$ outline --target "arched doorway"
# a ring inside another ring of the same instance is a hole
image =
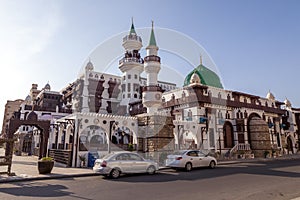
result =
[[[192,132],[190,131],[185,131],[180,137],[179,141],[180,143],[180,149],[196,149],[197,147],[197,143],[196,138]]]
[[[79,140],[79,145],[80,143],[79,150],[80,151],[89,151],[102,150],[106,150],[107,146],[107,135],[102,127],[94,125],[90,125],[84,129],[80,135]]]
[[[129,128],[125,126],[120,126],[122,127],[119,127],[113,131],[111,138],[112,143],[114,144],[113,149],[118,149],[118,148],[122,150],[135,150],[136,148],[136,139],[134,139],[135,136],[133,131]]]
[[[29,133],[25,135],[24,138],[22,148],[22,152],[25,152],[29,154],[27,155],[31,155],[32,153],[32,148],[33,150],[32,143],[32,133]]]
[[[223,136],[224,144],[224,148],[232,148],[234,145],[234,138],[233,127],[231,123],[227,121],[227,122],[224,123],[223,130],[224,135]]]

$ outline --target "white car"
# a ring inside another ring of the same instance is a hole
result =
[[[184,150],[180,151],[174,152],[174,154],[170,155],[167,156],[166,165],[168,167],[175,168],[175,169],[179,168],[183,168],[187,171],[190,171],[194,168],[201,167],[206,167],[215,168],[217,164],[217,160],[213,157],[206,154],[198,150]]]
[[[140,156],[139,154],[130,152],[119,152],[115,153],[111,153],[100,159],[96,159],[93,169],[93,171],[100,174],[114,178],[118,178],[121,174],[144,173],[153,174],[159,169],[158,163],[155,162],[150,160],[147,160]]]

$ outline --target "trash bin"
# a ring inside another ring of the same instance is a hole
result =
[[[95,160],[99,158],[99,157],[97,152],[89,152],[88,155],[88,167],[93,167],[94,165]]]

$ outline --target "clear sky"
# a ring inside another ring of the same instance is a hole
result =
[[[300,55],[300,2],[296,0],[254,0],[248,1],[232,0],[220,1],[210,0],[205,1],[199,0],[150,0],[105,1],[99,0],[53,0],[49,1],[39,0],[0,0],[0,62],[1,70],[0,79],[1,83],[0,112],[1,125],[6,100],[24,99],[28,94],[32,83],[37,83],[41,89],[48,81],[52,87],[52,90],[60,90],[69,83],[75,80],[81,68],[95,47],[112,36],[128,30],[133,16],[136,28],[149,27],[154,19],[155,26],[175,30],[192,38],[207,51],[217,66],[226,89],[244,92],[265,97],[269,89],[274,94],[277,100],[282,101],[287,97],[294,107],[300,107],[299,79]],[[176,67],[182,67],[171,61],[165,60],[165,62],[169,62]]]

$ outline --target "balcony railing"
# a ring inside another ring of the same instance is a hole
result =
[[[126,63],[134,62],[137,63],[143,64],[143,60],[140,58],[132,57],[128,57],[130,58],[123,58],[119,61],[119,65]]]
[[[151,56],[146,56],[144,59],[145,62],[152,61],[160,62],[160,57],[153,55],[149,55]]]
[[[123,42],[127,41],[128,40],[135,40],[141,42],[142,42],[142,40],[140,36],[134,35],[128,35],[123,38]]]
[[[142,89],[143,92],[147,91],[151,91],[156,92],[156,91],[163,92],[162,88],[159,86],[143,86]]]
[[[250,144],[240,143],[236,144],[230,151],[230,155],[231,154],[238,151],[251,151]]]

